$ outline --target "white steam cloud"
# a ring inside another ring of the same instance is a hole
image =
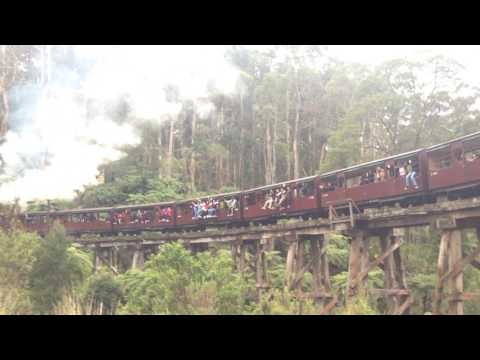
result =
[[[117,159],[122,156],[117,146],[138,143],[139,139],[133,127],[135,119],[162,121],[167,116],[176,116],[181,109],[181,104],[166,101],[164,89],[168,84],[178,86],[181,99],[203,99],[207,94],[207,85],[214,84],[217,89],[226,92],[232,92],[238,74],[224,59],[224,46],[76,46],[75,51],[79,61],[95,62],[81,86],[74,82],[75,76],[70,73],[63,74],[65,69],[51,69],[53,77],[62,81],[54,81],[43,88],[38,100],[20,103],[21,110],[17,118],[18,126],[12,126],[0,148],[0,153],[5,163],[5,172],[0,175],[0,201],[11,201],[19,196],[22,202],[37,199],[72,198],[75,190],[96,182],[97,168],[103,162]],[[118,101],[119,96],[127,95],[132,112],[126,122],[120,123],[111,118],[103,110],[94,116],[87,116],[86,101],[91,100],[101,103]],[[211,104],[199,101],[198,111],[203,114],[212,108]]]

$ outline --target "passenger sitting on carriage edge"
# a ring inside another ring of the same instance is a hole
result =
[[[215,217],[216,215],[216,208],[218,204],[216,203],[218,202],[210,198],[208,203],[207,212],[207,216],[210,217]]]
[[[191,204],[192,212],[192,219],[196,219],[198,216],[198,208],[197,203],[194,199]]]
[[[276,206],[279,208],[283,208],[284,206],[285,201],[287,197],[287,191],[285,185],[282,185],[282,187],[279,191],[278,202],[277,200]]]
[[[416,177],[416,173],[413,166],[412,161],[413,160],[409,160],[407,165],[406,168],[406,174],[407,172],[406,179],[406,185],[405,190],[409,190],[411,184],[414,188],[418,190],[418,186],[415,177]]]
[[[238,201],[234,197],[229,200],[224,200],[226,205],[227,205],[228,211],[227,216],[233,216],[235,208],[236,208],[236,202]]]
[[[262,206],[262,210],[265,210],[267,208],[271,210],[272,210],[273,201],[274,201],[271,189],[270,191],[267,192],[266,196],[266,200],[263,207]]]

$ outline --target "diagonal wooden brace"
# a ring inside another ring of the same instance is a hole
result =
[[[330,313],[336,305],[338,301],[338,295],[336,294],[334,294],[333,299],[320,311],[319,315],[326,315]]]
[[[98,254],[96,255],[112,272],[116,275],[118,275],[119,274],[117,270],[111,265],[110,265],[109,261],[108,261],[102,256]]]
[[[411,296],[409,296],[404,302],[401,306],[400,305],[396,311],[395,311],[394,315],[401,315],[412,305],[413,301],[413,297]]]
[[[463,271],[464,267],[472,262],[479,253],[480,255],[480,246],[478,246],[474,251],[460,261],[456,263],[451,271],[446,273],[440,278],[439,283],[441,285],[448,279],[457,275],[461,272]]]
[[[354,289],[358,284],[360,282],[364,279],[373,268],[381,263],[390,255],[403,244],[403,240],[399,239],[394,242],[394,244],[389,247],[382,255],[378,257],[373,261],[368,264],[367,268],[356,277],[350,286],[350,289]]]

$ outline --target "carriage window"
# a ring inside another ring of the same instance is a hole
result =
[[[313,196],[315,193],[315,186],[314,181],[308,181],[310,182],[301,183],[300,186],[300,197],[306,197]]]
[[[354,176],[347,178],[346,179],[346,187],[349,188],[358,186],[362,184],[363,177],[361,176],[363,175],[356,175],[358,176]]]
[[[98,213],[98,220],[104,222],[108,220],[109,218],[109,214],[106,212],[101,212],[103,213]]]
[[[456,160],[457,161],[462,161],[463,159],[463,150],[461,148],[458,148],[454,149],[453,153],[454,157]]]
[[[451,154],[448,147],[434,151],[429,154],[429,168],[433,171],[434,171],[452,166],[451,165]]]
[[[480,160],[480,138],[474,138],[476,139],[469,140],[464,142],[463,147],[464,145],[465,160],[468,162],[472,162],[478,160]]]
[[[256,194],[254,193],[250,193],[246,195],[246,199],[247,205],[251,206],[256,204]]]
[[[338,182],[336,177],[331,177],[326,179],[322,179],[322,183],[320,186],[320,190],[323,192],[331,192],[336,190],[338,184],[338,187],[343,187],[343,178],[338,178]]]

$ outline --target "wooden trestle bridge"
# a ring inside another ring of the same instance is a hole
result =
[[[441,314],[442,301],[448,301],[448,314],[464,314],[464,302],[480,293],[464,293],[463,272],[467,264],[480,268],[480,197],[451,201],[440,199],[436,203],[406,208],[388,207],[367,209],[361,215],[352,210],[348,216],[338,217],[332,208],[328,219],[291,220],[273,225],[223,229],[215,228],[199,231],[168,233],[147,233],[140,236],[120,236],[105,237],[85,236],[74,240],[77,244],[95,251],[95,269],[103,264],[118,273],[118,255],[120,250],[127,251],[133,256],[132,264],[133,268],[142,268],[146,254],[154,253],[166,242],[179,241],[194,252],[205,250],[216,244],[229,244],[238,272],[246,270],[246,253],[252,254],[255,261],[257,292],[258,296],[269,289],[266,252],[274,249],[276,240],[286,242],[288,246],[286,262],[287,285],[300,297],[311,297],[324,306],[321,314],[330,314],[341,301],[349,301],[367,288],[368,273],[379,265],[385,276],[385,288],[369,290],[386,298],[389,314],[409,314],[413,298],[406,279],[406,268],[400,252],[407,228],[428,226],[441,232],[437,269],[437,282],[434,295],[433,313]],[[348,237],[350,247],[347,288],[335,293],[331,287],[327,250],[328,233],[340,233]],[[476,229],[478,245],[469,255],[462,252],[462,233],[464,229]],[[302,282],[306,271],[313,274],[313,293],[301,293]],[[373,259],[369,258],[369,246],[374,238],[379,238],[381,254]],[[309,261],[305,261],[307,248]],[[311,246],[304,246],[308,241]]]

